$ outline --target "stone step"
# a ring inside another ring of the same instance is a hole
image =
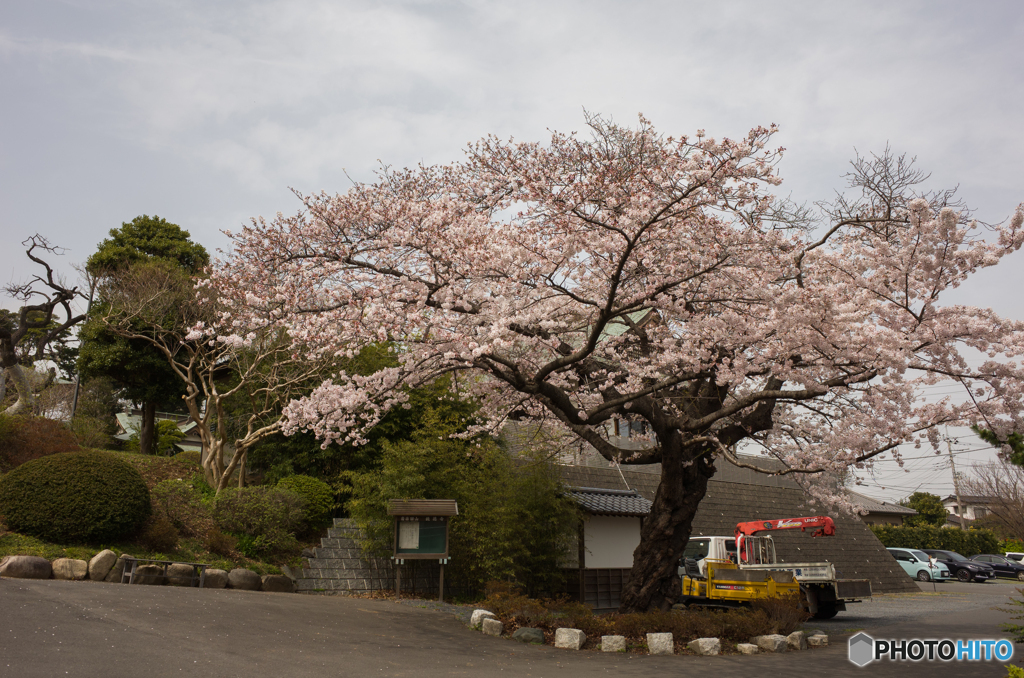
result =
[[[331,548],[323,547],[314,549],[315,558],[320,559],[329,559],[340,558],[344,559],[357,558],[362,558],[362,551],[358,548]]]
[[[342,549],[353,549],[360,550],[356,541],[357,540],[346,538],[332,538],[329,537],[321,539],[321,548]]]
[[[327,531],[328,538],[343,538],[357,540],[361,538],[362,534],[359,530],[351,528],[329,528]]]

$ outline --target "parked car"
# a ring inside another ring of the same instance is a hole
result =
[[[946,565],[937,561],[933,562],[928,554],[916,549],[898,548],[892,547],[887,549],[910,576],[920,581],[947,581],[950,577],[950,571]]]
[[[952,575],[962,582],[976,581],[982,583],[995,577],[995,572],[991,565],[971,560],[958,553],[946,550],[928,549],[920,549],[925,553],[936,558],[940,562],[946,565]]]
[[[1000,576],[1010,578],[1015,578],[1024,582],[1024,564],[1002,556],[991,554],[980,554],[971,557],[971,559],[982,563],[989,564],[994,570],[997,577]]]
[[[1020,562],[1024,559],[1024,553],[1018,552],[1007,552],[1003,555],[1007,558],[1015,561]]]

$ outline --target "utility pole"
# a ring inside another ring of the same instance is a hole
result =
[[[955,463],[950,439],[947,432],[946,440],[953,478],[953,482],[957,508],[957,514],[960,520],[960,524],[961,530],[966,531],[967,529],[965,522],[966,518],[963,514],[963,507],[960,496],[958,479],[955,467]]]

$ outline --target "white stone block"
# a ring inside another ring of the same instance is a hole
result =
[[[806,637],[803,631],[795,631],[787,636],[787,641],[788,647],[797,650],[806,650],[808,646]]]
[[[582,630],[567,628],[558,628],[555,633],[555,647],[559,648],[577,650],[581,649],[586,641],[586,637]]]
[[[489,618],[493,619],[497,617],[492,612],[482,609],[475,609],[471,615],[470,626],[475,629],[481,628],[482,622],[484,619]]]
[[[626,637],[619,635],[609,635],[601,637],[601,652],[624,652],[626,649]]]
[[[806,638],[808,646],[813,647],[823,647],[828,646],[828,636],[824,634],[816,634],[810,636]]]
[[[760,651],[757,645],[749,643],[741,643],[737,645],[737,650],[742,654],[747,655],[751,655],[756,654]]]
[[[779,634],[757,636],[750,641],[759,647],[762,651],[769,652],[785,652],[788,646],[787,637]]]
[[[503,631],[503,625],[498,619],[487,617],[481,620],[481,629],[484,634],[493,636],[500,637]]]
[[[700,638],[692,641],[687,644],[687,648],[699,655],[709,656],[712,655],[719,655],[721,652],[721,641],[717,638]]]
[[[674,654],[674,646],[673,635],[670,633],[648,633],[646,635],[649,654],[654,655],[670,655]]]

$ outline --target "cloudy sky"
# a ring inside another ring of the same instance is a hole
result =
[[[618,2],[549,0],[545,2],[418,2],[5,0],[0,13],[0,283],[30,274],[17,243],[37,231],[68,249],[63,269],[86,258],[110,230],[140,214],[156,214],[182,226],[211,250],[227,244],[219,230],[236,228],[254,216],[296,211],[301,207],[289,189],[344,191],[352,180],[370,180],[380,162],[396,166],[456,160],[465,144],[486,134],[542,141],[548,129],[580,130],[587,110],[630,123],[642,112],[665,134],[683,134],[705,127],[712,136],[739,136],[754,125],[780,124],[779,143],[789,149],[781,166],[784,191],[800,202],[826,199],[838,188],[850,157],[886,148],[916,157],[936,188],[960,185],[960,194],[985,222],[1003,221],[1024,198],[1024,136],[1020,128],[1024,98],[1024,17],[1017,2]],[[948,301],[993,307],[1004,315],[1024,320],[1024,253],[962,287]],[[866,493],[894,498],[920,488],[948,494],[949,469],[928,458],[913,460],[913,474],[881,472]],[[961,453],[964,466],[986,460],[990,451]],[[972,445],[963,435],[958,450]]]

